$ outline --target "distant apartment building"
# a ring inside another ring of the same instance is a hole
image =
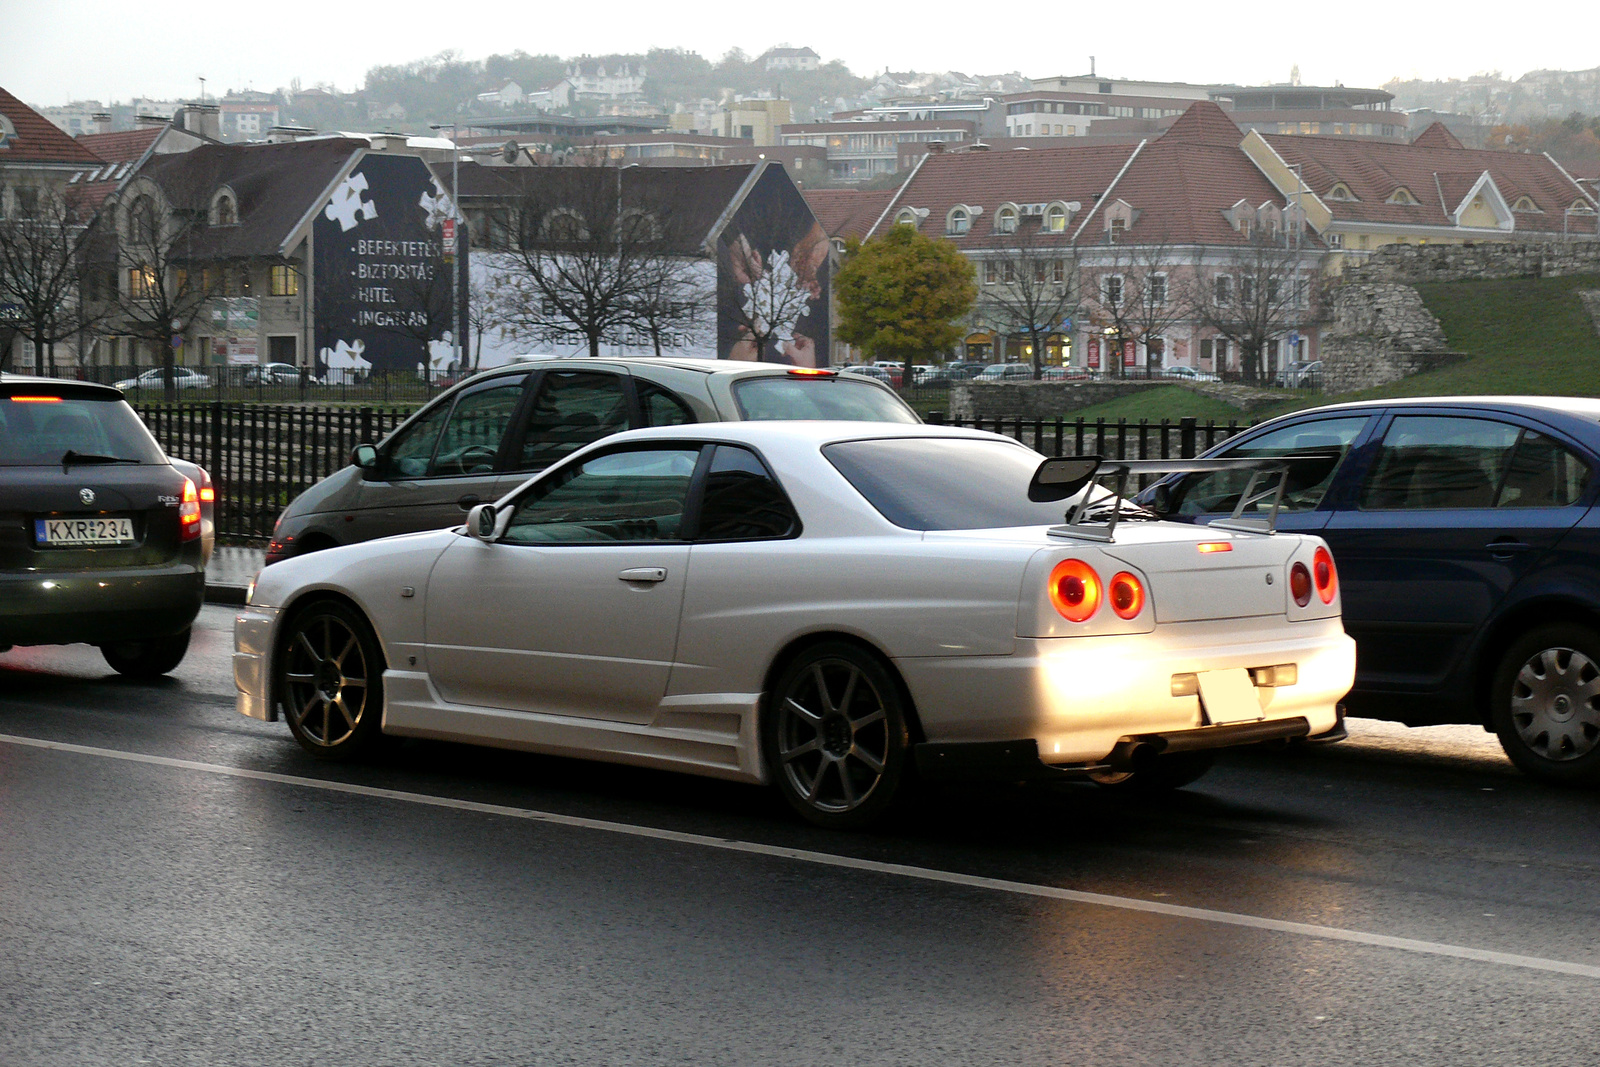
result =
[[[963,144],[976,139],[975,124],[969,120],[908,122],[843,122],[785,125],[779,132],[780,145],[785,149],[798,146],[822,147],[826,150],[830,178],[837,181],[862,181],[898,171],[901,145],[911,143]]]
[[[1004,100],[1004,135],[1017,138],[1075,136],[1086,136],[1094,123],[1116,119],[1175,119],[1182,114],[1187,105],[1182,99],[1174,97],[1117,95],[1101,96],[1079,92],[1036,90],[1026,93],[1008,95]]]
[[[821,57],[809,47],[795,47],[779,46],[770,49],[758,58],[757,62],[761,63],[766,71],[783,71],[787,70],[812,71],[819,69]]]
[[[943,122],[958,121],[972,122],[977,137],[996,137],[1005,135],[1006,129],[1004,108],[999,96],[986,96],[978,99],[912,100],[890,102],[867,108],[833,112],[832,121],[904,122],[923,121]]]
[[[112,115],[98,100],[74,101],[61,106],[38,108],[37,112],[64,132],[71,136],[109,132],[112,121]]]
[[[528,96],[517,81],[508,79],[503,81],[496,89],[477,94],[476,99],[477,103],[483,106],[510,108],[528,103]]]
[[[262,140],[273,127],[280,125],[282,118],[280,103],[273,94],[258,92],[229,93],[217,102],[221,140],[229,143]]]
[[[742,99],[723,106],[720,110],[716,132],[723,137],[749,140],[758,145],[770,146],[778,144],[779,129],[790,123],[792,116],[791,101],[778,99]]]
[[[616,101],[641,97],[647,69],[641,64],[636,67],[624,61],[608,65],[605,61],[584,57],[569,65],[566,79],[555,88],[554,94],[558,100],[564,96],[566,100],[557,106],[589,101]]]

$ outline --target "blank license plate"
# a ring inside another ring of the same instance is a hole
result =
[[[35,519],[36,543],[41,546],[87,546],[132,544],[135,538],[131,518],[93,518]]]
[[[1257,698],[1256,689],[1246,669],[1239,669],[1199,672],[1198,677],[1200,698],[1211,725],[1259,720],[1265,717]]]

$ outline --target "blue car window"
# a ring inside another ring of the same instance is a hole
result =
[[[579,543],[583,544],[678,540],[691,479],[699,456],[699,447],[640,449],[610,453],[587,460],[536,485],[519,504],[502,540],[511,544]]]
[[[1586,487],[1591,473],[1589,467],[1575,455],[1548,437],[1533,431],[1525,431],[1516,447],[1497,500],[1497,508],[1561,507],[1576,503]]]
[[[1518,426],[1488,419],[1440,416],[1399,416],[1391,423],[1374,466],[1360,493],[1359,506],[1364,510],[1474,509],[1492,507],[1521,432]]]
[[[1298,423],[1254,438],[1222,454],[1228,458],[1288,457],[1318,457],[1337,454],[1337,459],[1318,480],[1310,484],[1292,479],[1280,507],[1281,512],[1312,511],[1320,504],[1338,468],[1367,423],[1370,416],[1360,415]],[[1250,478],[1249,471],[1225,471],[1186,478],[1181,484],[1175,515],[1198,515],[1231,511]]]

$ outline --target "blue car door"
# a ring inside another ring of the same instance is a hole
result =
[[[1378,440],[1349,472],[1361,481],[1342,496],[1322,533],[1334,552],[1342,589],[1345,626],[1358,645],[1356,690],[1398,696],[1434,692],[1446,685],[1474,637],[1520,577],[1549,552],[1584,512],[1574,505],[1586,484],[1589,468],[1565,446],[1530,423],[1510,415],[1446,414],[1435,410],[1391,413],[1377,428]],[[1424,722],[1432,716],[1420,708],[1400,718]]]

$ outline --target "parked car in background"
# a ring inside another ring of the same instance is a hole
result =
[[[1219,375],[1192,367],[1183,365],[1174,365],[1164,368],[1161,372],[1163,377],[1182,380],[1215,382],[1220,380]]]
[[[974,361],[961,361],[946,364],[945,371],[952,380],[964,380],[978,377],[990,364]]]
[[[266,556],[268,564],[302,553],[384,536],[456,525],[473,505],[497,498],[528,477],[591,442],[629,428],[737,420],[838,420],[919,423],[916,413],[872,375],[738,361],[670,358],[606,359],[542,357],[483,372],[443,392],[377,444],[358,448],[351,464],[301,493],[279,516]]]
[[[109,666],[136,678],[161,675],[175,668],[187,652],[191,624],[204,600],[204,570],[212,552],[214,491],[209,475],[200,466],[168,458],[118,390],[106,386],[51,379],[0,376],[0,652],[14,645],[89,643],[99,646]]]
[[[857,365],[844,368],[843,373],[851,374],[874,379],[892,387],[899,387],[901,380],[900,372],[876,365]]]
[[[1005,363],[988,365],[974,380],[985,381],[1032,380],[1034,376],[1034,371],[1032,365],[1027,363]]]
[[[165,390],[164,372],[160,367],[145,372],[134,378],[120,380],[113,384],[115,388],[122,391],[147,390]],[[177,366],[171,370],[174,387],[182,389],[207,388],[212,385],[212,379],[207,375],[186,367]]]
[[[268,363],[246,367],[243,376],[243,383],[249,385],[298,384],[301,380],[301,369],[293,365],[284,363]]]
[[[1216,750],[1260,741],[1342,737],[1338,703],[1352,679],[1354,648],[1341,627],[1337,578],[1316,535],[1225,531],[1154,522],[1101,523],[1081,536],[1055,528],[1074,489],[1056,461],[1002,436],[940,427],[829,422],[743,423],[648,428],[598,442],[468,514],[464,527],[330,550],[265,568],[234,627],[239,712],[266,721],[283,716],[299,744],[322,759],[357,756],[383,732],[586,757],[774,785],[800,816],[825,827],[861,827],[885,814],[913,778],[1086,779],[1122,789],[1174,789],[1204,774]]]
[[[1282,369],[1274,379],[1273,384],[1280,387],[1295,388],[1303,388],[1319,384],[1323,368],[1323,360],[1297,361]]]
[[[1278,526],[1323,536],[1337,560],[1344,592],[1344,623],[1358,647],[1356,683],[1348,701],[1351,713],[1420,725],[1469,722],[1494,730],[1512,762],[1530,774],[1557,781],[1600,782],[1600,508],[1600,399],[1548,397],[1449,397],[1368,402],[1319,408],[1270,420],[1210,451],[1209,456],[1322,456],[1322,472],[1298,480],[1284,498]],[[1237,471],[1169,478],[1139,498],[1169,518],[1204,523],[1233,508],[1245,486]]]

